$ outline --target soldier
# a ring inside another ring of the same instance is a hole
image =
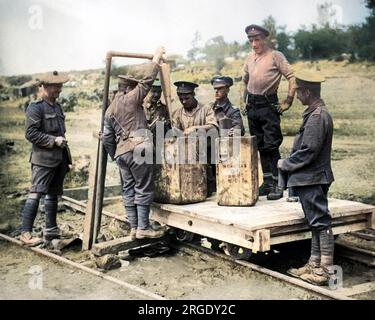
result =
[[[172,127],[177,128],[185,133],[185,135],[189,135],[200,129],[207,131],[211,129],[218,130],[218,123],[217,123],[214,111],[209,105],[203,105],[196,100],[194,91],[199,85],[191,82],[183,81],[178,81],[173,84],[177,87],[177,94],[181,103],[184,106],[175,111],[172,116]],[[212,169],[212,166],[209,166],[207,173],[208,190],[207,193],[208,196],[215,191],[215,184],[216,178]],[[211,162],[211,145],[215,141],[207,140],[207,161],[209,165]]]
[[[246,107],[250,133],[257,137],[257,143],[260,154],[264,182],[259,191],[259,196],[267,195],[267,200],[275,200],[279,199],[283,196],[283,192],[278,186],[278,177],[277,162],[280,158],[279,148],[283,140],[280,125],[280,115],[291,107],[295,93],[295,81],[292,69],[288,62],[282,53],[268,47],[266,39],[270,33],[265,29],[256,25],[249,25],[245,30],[253,50],[248,56],[244,65],[244,70],[243,80],[246,85],[247,106]],[[277,93],[280,82],[282,75],[289,81],[288,96],[280,105]]]
[[[230,88],[233,84],[233,79],[229,77],[223,76],[215,76],[211,81],[212,86],[215,90],[215,97],[216,101],[210,104],[214,111],[220,129],[222,128],[220,124],[222,119],[230,119],[231,124],[229,128],[224,128],[229,130],[228,135],[232,137],[236,130],[242,137],[245,133],[245,131],[240,111],[238,108],[234,107],[228,98]]]
[[[132,240],[146,238],[157,238],[163,235],[163,230],[152,230],[149,219],[150,207],[154,196],[153,173],[153,164],[145,162],[137,157],[135,152],[140,150],[145,153],[152,152],[152,146],[145,135],[147,133],[148,125],[142,104],[144,99],[149,92],[159,70],[159,64],[164,52],[164,48],[158,48],[142,80],[139,80],[129,76],[120,76],[119,90],[105,114],[103,141],[104,147],[112,159],[116,161],[119,167],[123,186],[123,197],[125,209],[131,228],[130,236]]]
[[[63,83],[68,81],[67,75],[55,71],[44,75],[39,78],[39,82],[41,87],[41,100],[31,103],[26,110],[26,139],[32,143],[32,151],[30,159],[32,171],[32,185],[27,199],[22,212],[22,230],[20,239],[25,245],[34,246],[41,243],[42,239],[32,236],[32,228],[37,214],[40,198],[45,194],[45,227],[43,231],[44,241],[50,241],[60,236],[60,232],[56,222],[57,208],[58,201],[57,197],[63,193],[63,181],[71,163],[71,159],[67,141],[65,137],[65,117],[62,108],[56,101],[62,89]]]
[[[160,80],[156,79],[151,88],[149,99],[144,104],[144,108],[146,116],[147,121],[149,125],[150,129],[155,136],[155,129],[157,121],[164,121],[164,128],[167,132],[170,128],[170,118],[167,106],[161,102],[160,97],[161,99],[162,90]]]
[[[199,85],[191,82],[183,81],[179,81],[174,83],[177,88],[177,94],[182,105],[182,107],[174,112],[172,116],[172,126],[184,132],[185,135],[188,135],[193,132],[199,129],[203,129],[207,131],[214,128],[218,129],[218,126],[215,115],[213,109],[209,106],[204,105],[200,103],[196,100],[194,91]]]
[[[305,72],[296,73],[297,97],[306,108],[303,114],[303,123],[295,139],[291,154],[287,159],[278,161],[278,168],[287,175],[287,187],[292,188],[295,195],[299,197],[304,213],[312,233],[311,254],[308,264],[298,269],[289,269],[289,273],[317,285],[327,284],[330,276],[333,263],[334,247],[334,239],[331,227],[331,217],[329,213],[327,195],[330,186],[334,179],[331,167],[331,156],[333,129],[333,121],[320,95],[323,78],[316,74]]]

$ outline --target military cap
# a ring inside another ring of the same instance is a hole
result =
[[[117,92],[118,90],[118,85],[112,85],[109,89],[110,92]]]
[[[160,87],[161,89],[161,83],[159,79],[155,79],[155,80],[152,85],[152,87]]]
[[[315,72],[304,70],[293,73],[295,74],[296,82],[297,88],[305,87],[309,88],[314,87],[320,87],[321,83],[325,81],[325,79],[319,72]]]
[[[270,35],[269,31],[263,27],[262,27],[258,25],[252,24],[248,26],[245,29],[246,34],[250,37],[254,37],[259,35],[263,35],[267,37]]]
[[[194,92],[195,88],[196,88],[200,85],[191,82],[185,81],[178,81],[173,84],[177,87],[177,93],[186,94]]]
[[[216,76],[212,78],[211,83],[215,89],[223,87],[231,87],[233,84],[233,80],[231,77],[223,76]]]
[[[131,76],[127,75],[118,75],[119,81],[119,83],[126,84],[132,86],[136,86],[139,82],[139,80]]]
[[[48,85],[57,84],[61,84],[65,83],[69,81],[69,78],[67,74],[65,73],[60,73],[57,71],[52,71],[54,72],[50,72],[43,74],[37,78],[36,77],[36,81],[40,84],[39,85],[45,84]]]

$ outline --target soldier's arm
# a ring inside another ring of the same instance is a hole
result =
[[[242,99],[240,99],[246,103],[248,91],[247,92],[247,87],[249,80],[248,63],[248,58],[247,58],[243,67],[242,74],[242,79],[243,85],[241,86],[242,88]]]
[[[104,126],[102,138],[104,148],[110,156],[113,161],[115,159],[114,158],[116,150],[116,137],[114,129],[112,127],[108,118],[104,118]]]
[[[321,151],[326,133],[324,122],[321,114],[314,114],[310,116],[310,117],[306,125],[304,132],[303,140],[300,148],[289,156],[290,157],[281,162],[280,169],[289,172],[293,172],[307,166],[313,162],[317,157]]]
[[[152,61],[147,67],[145,73],[145,77],[138,83],[137,87],[133,90],[127,95],[130,100],[136,105],[142,105],[143,101],[151,89],[152,84],[156,78],[159,71],[159,64],[165,51],[163,47],[161,47],[156,50]]]
[[[25,138],[32,143],[39,147],[46,148],[53,148],[55,144],[56,137],[45,133],[42,130],[42,122],[43,116],[41,111],[39,107],[35,104],[30,104],[26,112],[26,123]]]
[[[276,64],[279,70],[283,76],[287,79],[288,83],[288,93],[287,98],[283,101],[290,106],[293,102],[296,90],[296,87],[294,74],[291,66],[284,55],[281,52],[275,51],[275,56]]]
[[[232,128],[235,130],[240,130],[241,134],[241,136],[244,136],[245,134],[245,129],[243,123],[242,116],[241,118],[241,113],[239,109],[236,109],[233,114],[232,116],[232,120],[233,126]]]

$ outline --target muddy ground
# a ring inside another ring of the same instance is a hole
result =
[[[321,299],[321,297],[249,269],[191,249],[180,251],[173,247],[169,252],[157,257],[139,257],[123,262],[121,268],[106,271],[107,274],[170,299],[239,299],[254,300],[273,299]],[[142,298],[123,289],[87,274],[55,263],[15,246],[1,242],[0,249],[0,287],[4,288],[0,297],[6,299],[61,299],[125,299]],[[277,246],[270,253],[259,253],[249,258],[252,262],[283,273],[291,266],[301,266],[309,257],[309,241]],[[336,256],[336,262],[344,268],[344,287],[375,280],[375,270],[359,264],[345,261]],[[101,240],[107,240],[127,235],[128,231],[126,224],[103,216]],[[67,210],[59,213],[58,221],[63,228],[77,234],[82,232],[83,215]],[[34,265],[41,265],[46,272],[46,293],[27,289],[29,278],[28,270]],[[95,264],[95,258],[90,252],[82,252],[79,244],[61,251],[64,257],[98,270]],[[33,232],[39,234],[45,217],[40,212]],[[360,296],[361,299],[375,299],[375,292]],[[120,207],[113,204],[105,209]],[[207,242],[203,238],[202,243],[207,246]],[[95,281],[88,279],[95,278]]]

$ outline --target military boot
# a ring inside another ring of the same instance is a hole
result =
[[[136,232],[136,239],[153,238],[151,239],[163,237],[165,233],[166,232],[162,229],[158,230],[154,230],[151,228],[147,228],[149,229],[141,230],[143,229],[138,229]]]
[[[272,190],[267,196],[267,200],[278,200],[282,198],[283,198],[283,188],[279,187],[277,183],[278,182],[274,182],[272,189]]]
[[[295,277],[299,277],[303,275],[304,274],[309,274],[313,273],[313,270],[319,268],[321,260],[320,255],[320,232],[317,230],[312,230],[311,247],[311,254],[309,260],[306,265],[300,268],[292,268],[287,271],[287,273]]]
[[[136,237],[137,229],[135,228],[131,228],[129,236],[130,236],[131,240],[133,240],[133,241],[137,239]]]
[[[301,279],[310,283],[314,285],[321,286],[325,286],[329,284],[330,280],[334,281],[335,280],[335,276],[333,272],[332,271],[331,267],[327,267],[322,265],[320,266],[322,267],[313,269],[311,273],[306,273],[300,276]]]
[[[286,272],[290,275],[298,278],[304,274],[309,274],[313,273],[313,270],[320,267],[320,263],[317,263],[309,260],[305,265],[300,268],[291,268]]]
[[[304,280],[315,285],[328,285],[330,280],[335,280],[335,275],[333,271],[334,244],[334,238],[333,233],[330,227],[327,229],[319,231],[319,235],[321,258],[321,267],[313,270],[313,273],[309,274],[303,274],[300,278]]]
[[[33,247],[43,243],[43,240],[40,238],[32,236],[33,235],[29,232],[23,232],[20,237],[20,241],[25,245],[29,247]]]
[[[263,183],[259,188],[259,196],[266,196],[272,191],[273,185],[272,175],[265,173],[263,177]]]

